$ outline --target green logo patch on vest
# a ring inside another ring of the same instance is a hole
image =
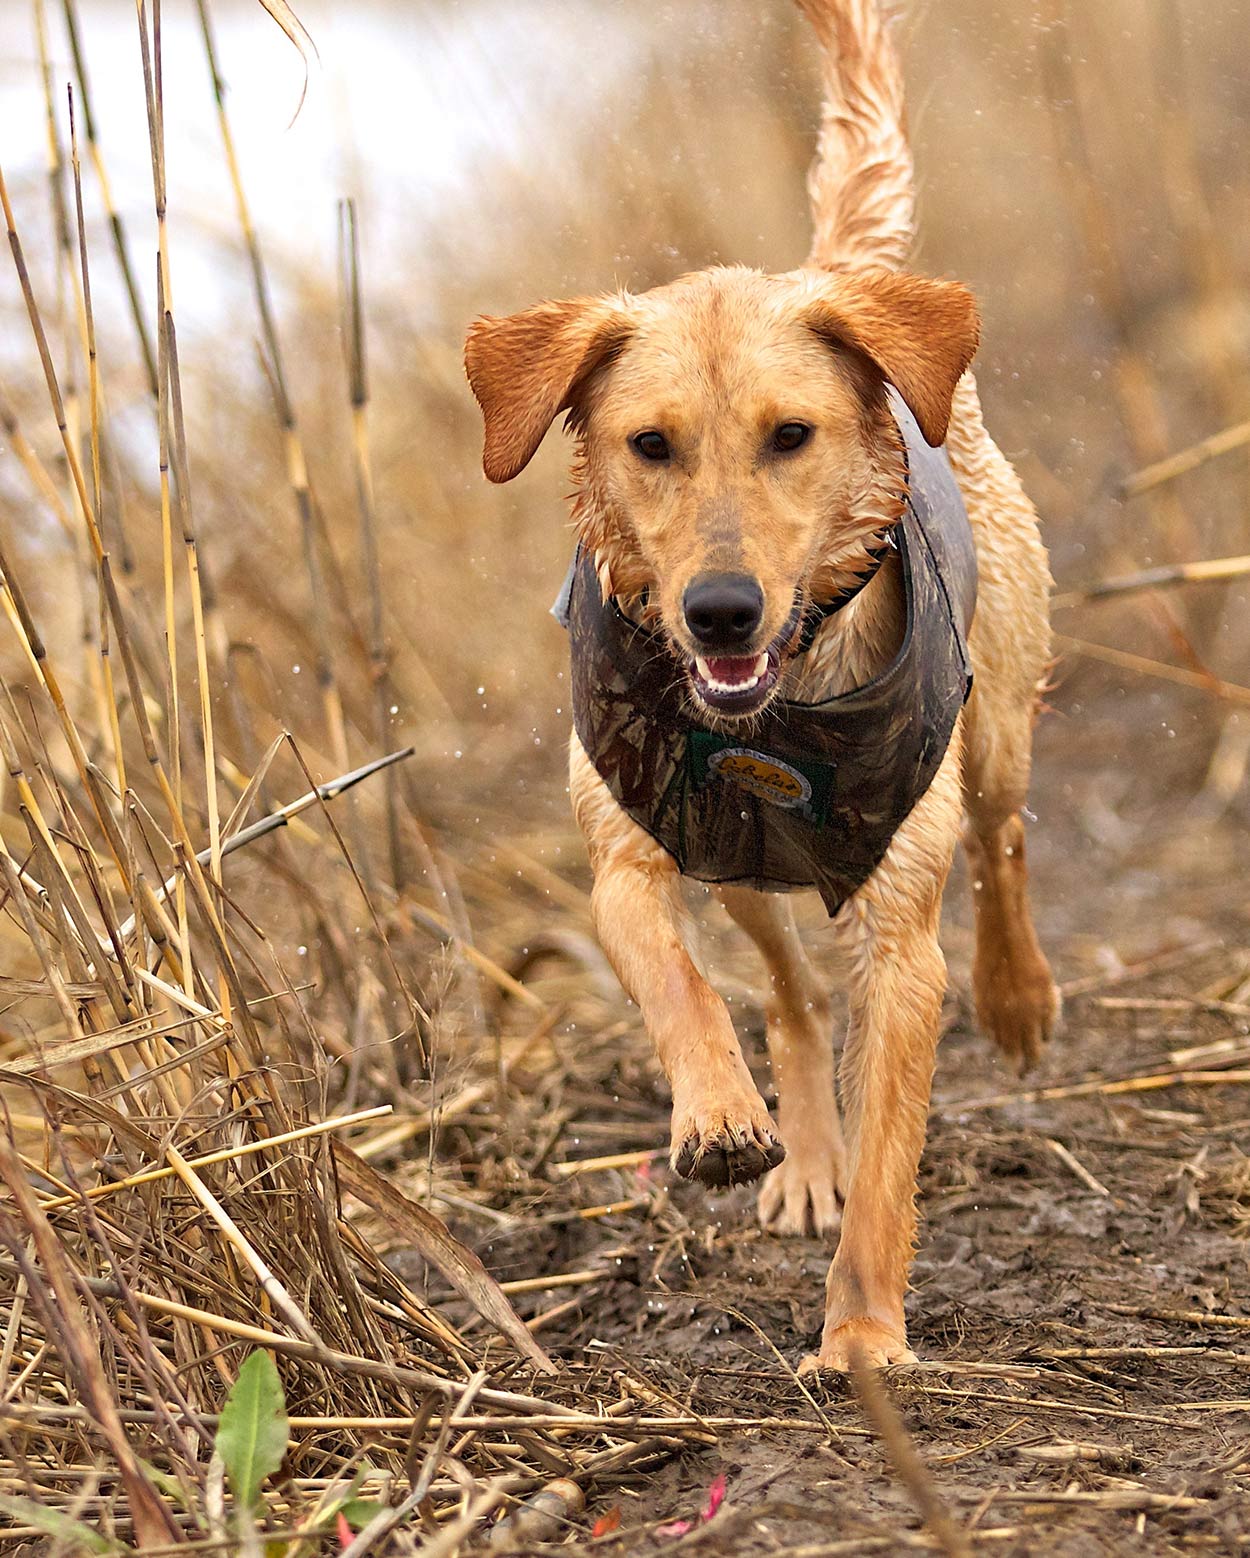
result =
[[[824,823],[833,780],[831,765],[780,757],[705,731],[693,731],[689,734],[687,751],[693,780],[701,787],[713,782],[728,783],[766,803],[798,814],[817,826]]]

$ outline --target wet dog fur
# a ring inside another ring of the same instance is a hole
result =
[[[806,1366],[845,1370],[856,1350],[878,1365],[910,1361],[903,1310],[916,1223],[914,1203],[947,970],[937,936],[942,891],[962,833],[975,893],[974,997],[982,1028],[1022,1070],[1035,1062],[1058,1016],[1059,999],[1030,918],[1022,821],[1038,692],[1049,656],[1049,570],[1034,511],[1013,469],[985,431],[970,365],[978,342],[977,308],[965,287],[904,270],[913,235],[913,179],[897,60],[874,0],[799,0],[823,52],[825,99],[819,149],[810,182],[815,240],[806,265],[785,275],[716,266],[650,291],[551,302],[471,325],[465,363],[485,420],[484,472],[494,482],[516,477],[562,411],[574,436],[575,519],[604,591],[643,613],[664,638],[701,719],[744,731],[772,697],[826,698],[872,678],[897,652],[905,617],[898,559],[889,559],[848,607],[826,620],[808,654],[795,657],[797,613],[854,583],[868,564],[868,549],[902,511],[905,461],[883,386],[894,385],[932,445],[945,442],[974,530],[981,584],[970,640],[975,686],[934,781],[897,833],[879,867],[832,921],[838,974],[851,1012],[836,1089],[828,987],[802,945],[786,896],[718,888],[729,913],[757,944],[769,973],[768,1044],[778,1098],[776,1126],[748,1071],[727,1008],[697,967],[676,862],[619,808],[573,735],[570,758],[572,802],[594,868],[593,913],[603,948],[643,1018],[673,1092],[671,1160],[677,1172],[713,1185],[760,1177],[759,1219],[781,1233],[837,1233],[820,1348]],[[690,604],[704,585],[728,579],[755,585],[748,610],[732,620],[721,607],[711,638]]]

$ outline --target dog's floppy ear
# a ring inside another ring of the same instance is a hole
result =
[[[820,282],[804,311],[805,322],[822,337],[851,346],[870,359],[911,409],[928,444],[937,448],[946,438],[955,388],[975,355],[979,337],[979,315],[972,295],[962,284],[881,270],[830,276]]]
[[[556,414],[569,407],[582,381],[622,344],[629,330],[628,316],[619,302],[609,298],[585,298],[543,303],[507,317],[481,316],[470,325],[465,346],[466,373],[485,420],[484,473],[494,483],[508,482],[524,468],[538,448]]]

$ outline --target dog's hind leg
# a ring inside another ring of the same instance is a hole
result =
[[[1029,903],[1024,828],[1019,805],[992,807],[970,799],[964,841],[972,881],[975,924],[973,991],[979,1023],[1004,1054],[1016,1063],[1022,1074],[1037,1063],[1060,1015],[1060,998],[1034,927]],[[969,785],[981,788],[994,782],[980,769]]]
[[[831,1001],[802,945],[789,899],[734,886],[717,889],[728,912],[759,948],[770,978],[771,990],[766,1010],[768,1046],[778,1093],[778,1120],[787,1158],[762,1181],[757,1209],[762,1224],[784,1234],[825,1233],[837,1228],[846,1182],[846,1156],[835,1097]]]
[[[574,735],[570,755],[570,791],[575,815],[585,837],[594,875],[592,910],[601,945],[623,986],[639,1007],[673,1092],[671,1163],[677,1173],[713,1186],[749,1182],[780,1162],[785,1152],[773,1131],[769,1114],[746,1066],[728,1009],[707,983],[691,955],[676,863],[618,806]]]
[[[957,393],[948,446],[977,540],[980,591],[970,640],[975,676],[964,724],[965,841],[973,887],[976,934],[972,985],[980,1025],[1022,1072],[1035,1064],[1059,1017],[1060,999],[1034,928],[1029,902],[1022,813],[1029,783],[1033,726],[1049,653],[1047,610],[1050,576],[1033,509],[1015,473],[983,429],[975,388],[969,375]]]

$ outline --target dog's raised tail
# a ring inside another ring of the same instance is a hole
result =
[[[817,154],[809,176],[814,235],[808,264],[835,268],[879,265],[898,270],[907,263],[914,235],[914,166],[907,140],[902,78],[899,62],[877,0],[796,0],[817,35],[823,55],[824,100]]]

